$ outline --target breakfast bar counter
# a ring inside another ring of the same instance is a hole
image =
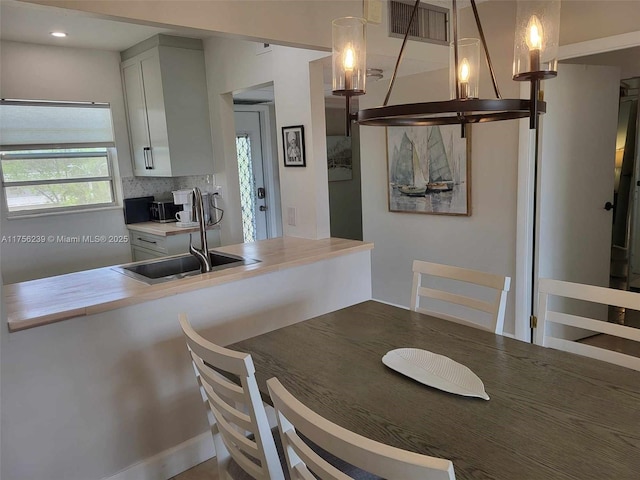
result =
[[[215,250],[260,261],[255,263],[152,285],[131,278],[109,267],[95,269],[18,283],[5,285],[4,290],[9,331],[13,332],[77,317],[95,314],[165,297],[236,281],[311,263],[372,249],[373,243],[334,238],[315,240],[290,237],[284,237],[249,243],[220,247]]]
[[[7,314],[10,332],[3,330],[0,339],[2,371],[2,435],[11,440],[3,453],[2,478],[84,480],[88,479],[169,478],[215,455],[208,423],[178,318],[185,313],[196,330],[206,338],[224,346],[371,299],[371,243],[331,238],[316,240],[286,237],[213,249],[261,262],[149,285],[109,267],[3,286],[4,300],[2,307]]]

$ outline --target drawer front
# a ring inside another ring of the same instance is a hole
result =
[[[166,237],[165,237],[137,232],[131,232],[131,244],[135,246],[139,246],[147,249],[152,250],[163,253],[168,253],[167,250]]]
[[[164,257],[164,253],[159,252],[140,247],[134,246],[132,248],[132,261],[135,262],[147,260],[152,260]]]

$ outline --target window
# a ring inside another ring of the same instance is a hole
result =
[[[0,169],[2,173],[2,183],[9,215],[17,215],[74,210],[100,206],[110,206],[115,204],[111,154],[114,144],[109,104],[14,101],[0,102]]]
[[[236,141],[241,202],[242,220],[244,242],[252,242],[256,240],[256,228],[255,207],[256,203],[255,194],[256,191],[251,154],[251,148],[250,137],[245,134],[236,136]]]

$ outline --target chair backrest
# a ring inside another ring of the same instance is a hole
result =
[[[325,460],[301,439],[301,435],[344,462],[377,476],[390,479],[455,480],[453,464],[449,460],[422,455],[380,443],[345,429],[325,419],[302,404],[274,377],[268,380],[267,384],[276,413],[281,438],[291,479],[315,480],[314,475],[323,480],[333,479],[342,480],[351,478]]]
[[[640,358],[614,351],[563,338],[556,334],[549,324],[557,324],[584,329],[596,333],[600,333],[640,342],[640,329],[625,326],[594,319],[551,310],[549,296],[562,297],[635,310],[640,310],[640,294],[603,287],[568,282],[551,279],[539,279],[538,322],[536,332],[536,343],[544,346],[562,350],[634,369],[640,371]]]
[[[468,325],[502,334],[507,296],[511,281],[510,277],[457,267],[416,260],[413,263],[413,279],[411,305],[412,310]],[[426,276],[440,277],[470,284],[474,284],[494,290],[495,297],[490,301],[485,301],[478,298],[473,298],[443,290],[423,286],[423,279]],[[421,298],[437,300],[479,311],[489,314],[491,319],[489,327],[480,324],[470,320],[436,311],[429,308],[421,308],[420,303]]]
[[[284,475],[255,378],[255,369],[250,355],[219,346],[203,338],[191,326],[185,314],[180,314],[179,320],[184,333],[204,401],[209,411],[209,421],[214,440],[217,460],[220,472],[225,472],[232,458],[247,474],[256,479],[283,479]],[[238,379],[239,384],[229,379],[227,375]],[[221,474],[220,478],[228,477]]]

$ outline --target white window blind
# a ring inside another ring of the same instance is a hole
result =
[[[114,139],[112,125],[111,112],[108,104],[43,102],[9,101],[5,100],[0,103],[0,144],[4,150],[13,150],[31,148],[35,145],[83,144],[95,146],[114,147]]]

